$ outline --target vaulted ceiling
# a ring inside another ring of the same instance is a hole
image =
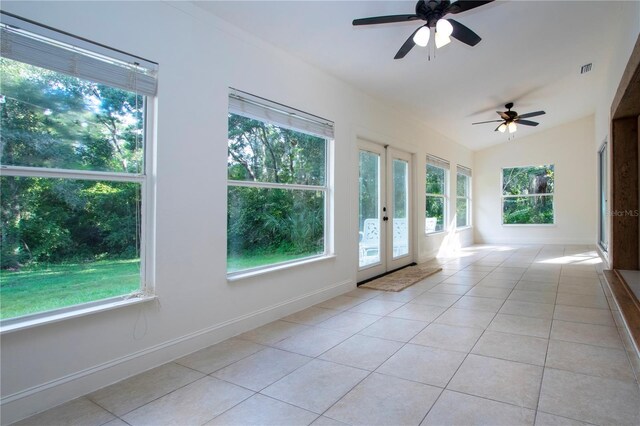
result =
[[[415,1],[215,1],[196,3],[206,10],[383,101],[408,108],[433,128],[473,150],[508,141],[507,135],[497,132],[491,124],[471,126],[472,122],[499,119],[495,110],[504,110],[504,103],[513,102],[519,114],[543,109],[548,113],[535,119],[541,123],[536,127],[519,126],[516,137],[522,137],[593,113],[606,78],[608,63],[624,30],[617,25],[624,11],[623,1],[497,1],[457,15],[455,19],[467,26],[483,38],[474,48],[455,40],[433,53],[432,41],[430,61],[427,48],[415,47],[403,60],[392,59],[400,46],[422,21],[355,27],[351,23],[353,19],[381,15],[414,13]],[[592,72],[580,75],[580,67],[593,62]]]

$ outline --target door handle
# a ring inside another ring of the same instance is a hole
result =
[[[383,221],[388,221],[389,218],[386,216],[384,216],[383,219]]]

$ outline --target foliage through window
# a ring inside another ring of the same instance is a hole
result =
[[[449,166],[447,162],[436,157],[428,156],[426,168],[426,195],[425,218],[425,233],[439,232],[446,229],[447,211],[448,178]]]
[[[328,138],[323,135],[312,134],[278,120],[257,119],[254,112],[273,118],[273,111],[244,98],[231,97],[228,127],[228,194],[227,229],[227,272],[231,273],[325,254],[325,234],[327,215],[327,176]],[[249,114],[242,107],[248,104],[253,113]]]
[[[502,210],[503,224],[554,224],[554,207],[553,203],[554,189],[554,165],[542,165],[534,166],[507,168],[502,169]]]
[[[456,193],[456,225],[458,228],[470,226],[471,208],[471,170],[460,166],[459,165],[457,170]]]
[[[81,51],[59,45],[55,40],[39,38],[39,50],[24,52],[22,40],[33,36],[25,32],[13,33],[10,28],[2,26],[2,36],[12,47],[13,56],[3,49],[0,61],[0,106],[2,175],[0,179],[1,215],[1,265],[0,274],[1,318],[6,319],[137,293],[143,288],[141,257],[144,220],[142,210],[145,198],[145,117],[146,93],[138,93],[134,87],[104,84],[99,76],[94,79],[86,72],[80,77],[60,68],[54,60],[49,70],[47,54],[53,52],[58,58],[76,55],[74,60],[83,61]],[[127,64],[114,60],[118,67],[127,68]],[[133,76],[139,65],[131,65]],[[69,66],[82,69],[82,63]]]

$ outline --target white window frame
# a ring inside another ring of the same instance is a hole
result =
[[[609,236],[607,226],[607,212],[602,210],[605,210],[605,206],[603,206],[603,202],[608,205],[608,192],[609,170],[608,159],[609,155],[608,148],[608,143],[606,138],[598,150],[598,245],[604,254],[608,253],[608,240]]]
[[[499,189],[501,198],[500,209],[500,217],[501,225],[505,227],[552,227],[556,226],[556,216],[555,193],[555,164],[549,163],[548,164],[528,165],[505,167],[501,168],[500,173],[500,187]],[[545,194],[532,194],[510,195],[505,196],[503,193],[504,183],[504,170],[507,169],[521,168],[536,167],[540,167],[545,166],[553,167],[554,173],[554,192]],[[539,197],[541,196],[548,196],[552,197],[553,218],[553,222],[548,224],[540,223],[514,224],[504,224],[504,204],[505,198]]]
[[[230,99],[229,113],[242,116],[296,131],[320,137],[325,140],[325,174],[324,185],[285,184],[268,182],[242,181],[227,179],[227,195],[230,187],[244,187],[322,192],[324,197],[324,216],[323,227],[324,249],[322,253],[282,262],[273,263],[266,265],[229,272],[227,270],[227,280],[232,281],[301,265],[320,260],[334,257],[332,250],[332,236],[330,231],[332,220],[332,187],[331,176],[334,138],[333,133],[333,122],[311,114],[230,87],[229,99]]]
[[[155,142],[154,125],[156,118],[156,87],[157,63],[117,50],[29,21],[3,11],[0,16],[1,28],[19,36],[33,37],[35,41],[43,40],[42,56],[33,55],[33,50],[25,49],[26,57],[21,53],[5,56],[11,59],[87,80],[94,66],[98,65],[96,80],[110,86],[136,92],[135,88],[137,76],[145,82],[145,93],[137,91],[143,98],[143,126],[142,137],[144,153],[143,169],[138,173],[115,172],[5,165],[0,164],[1,176],[69,179],[136,183],[140,184],[141,209],[140,214],[140,286],[137,292],[7,319],[0,321],[0,335],[45,324],[86,315],[155,299],[155,179]],[[47,67],[47,60],[56,55],[73,57],[74,61],[67,70],[62,61]],[[114,77],[120,84],[110,82],[116,70],[122,74]],[[128,81],[118,78],[125,74],[130,77]]]
[[[457,203],[459,199],[466,199],[466,226],[457,227],[457,218],[456,221],[456,229],[464,229],[472,227],[472,213],[471,215],[472,207],[472,170],[468,168],[459,165],[457,166],[456,181],[456,217],[457,215]],[[467,184],[466,187],[466,196],[458,196],[457,191],[457,183],[461,175],[466,179]]]
[[[425,201],[427,197],[438,197],[443,199],[443,229],[430,232],[424,231],[426,235],[432,235],[446,232],[448,229],[449,211],[450,169],[450,164],[447,160],[431,155],[427,155],[427,158],[425,166],[425,184],[428,177],[428,167],[434,167],[444,171],[444,194],[425,193]],[[426,217],[426,210],[425,212],[425,219]]]

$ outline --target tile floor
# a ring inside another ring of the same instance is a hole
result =
[[[598,256],[588,246],[475,246],[462,250],[459,256],[435,260],[444,270],[398,293],[357,289],[63,405],[18,423],[22,425],[76,424],[81,425],[327,425],[584,425],[640,425],[640,391],[600,283]]]

